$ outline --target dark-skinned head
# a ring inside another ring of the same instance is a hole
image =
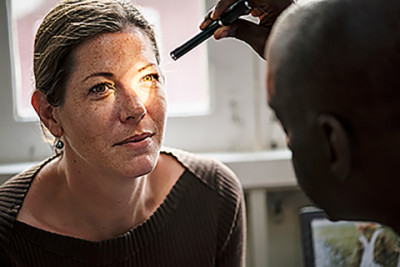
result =
[[[397,156],[400,145],[400,32],[400,1],[394,0],[343,0],[321,0],[294,5],[284,12],[275,25],[267,45],[267,56],[268,64],[267,83],[269,103],[275,111],[288,135],[289,145],[293,153],[293,162],[299,184],[315,203],[326,210],[332,219],[375,220],[388,224],[393,224],[394,209],[399,202],[397,192],[400,187],[400,174]]]

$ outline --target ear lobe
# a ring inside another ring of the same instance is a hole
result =
[[[48,103],[44,94],[38,90],[37,91],[36,89],[31,98],[31,103],[36,112],[40,118],[41,121],[45,126],[55,137],[59,137],[61,136],[63,131],[62,130],[60,123],[56,120],[55,115],[55,107],[54,107]]]
[[[330,154],[330,166],[332,174],[340,181],[344,181],[348,178],[350,171],[351,154],[350,143],[348,134],[343,125],[336,117],[328,114],[323,114],[318,117],[318,124],[321,128],[323,132],[326,136],[329,143]]]

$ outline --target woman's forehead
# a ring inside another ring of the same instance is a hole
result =
[[[150,42],[146,35],[137,29],[132,31],[132,30],[113,33],[104,33],[97,36],[86,41],[77,47],[73,54],[75,66],[79,68],[80,66],[92,69],[113,69],[127,64],[130,65],[143,61],[152,63],[156,63],[155,55]]]
[[[75,55],[80,56],[88,53],[91,54],[98,54],[103,55],[107,53],[117,53],[117,54],[129,52],[132,53],[140,53],[145,52],[142,50],[152,50],[150,42],[146,36],[141,31],[137,29],[137,30],[124,31],[112,33],[103,33],[96,36],[84,42],[76,48]]]

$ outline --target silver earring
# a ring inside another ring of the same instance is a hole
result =
[[[65,146],[64,145],[63,141],[59,139],[56,143],[55,146],[57,149],[61,149]]]

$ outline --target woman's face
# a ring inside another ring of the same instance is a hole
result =
[[[55,117],[62,129],[62,138],[65,144],[65,156],[72,162],[79,162],[83,166],[96,169],[107,175],[119,174],[124,176],[135,177],[149,173],[154,167],[157,161],[163,137],[166,117],[166,100],[161,73],[149,40],[146,35],[136,28],[131,28],[123,32],[102,34],[82,43],[74,50],[72,55],[73,59],[72,70],[66,86],[65,100],[62,106],[56,109]]]

